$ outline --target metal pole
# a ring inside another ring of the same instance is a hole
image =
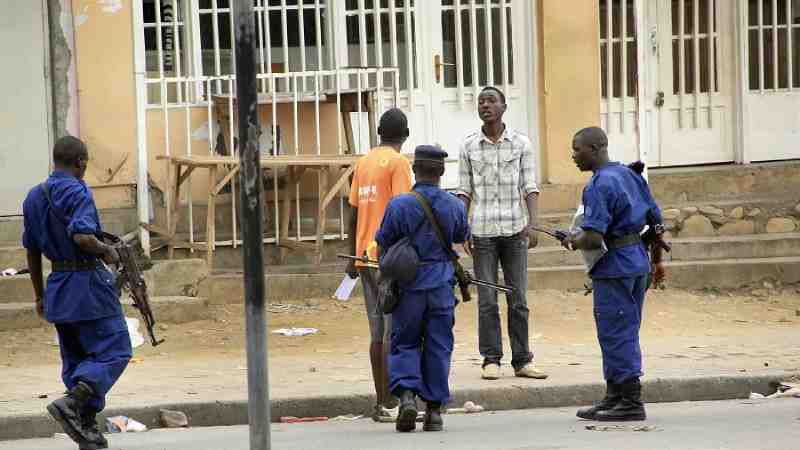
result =
[[[258,122],[257,105],[256,52],[252,0],[237,0],[232,3],[234,14],[237,94],[240,153],[240,214],[244,271],[245,310],[246,320],[248,380],[248,407],[251,450],[270,450],[270,418],[267,363],[266,352],[267,346],[265,296],[265,277],[263,261],[262,236],[261,181],[260,156],[258,144],[260,130]]]

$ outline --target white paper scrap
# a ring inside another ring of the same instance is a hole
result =
[[[358,278],[352,278],[351,279],[349,275],[345,275],[342,281],[336,291],[334,296],[337,300],[344,301],[348,301],[353,290],[354,290]]]

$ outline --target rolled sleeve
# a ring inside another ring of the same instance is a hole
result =
[[[604,235],[607,231],[612,219],[609,207],[609,200],[607,197],[608,192],[603,193],[599,187],[587,187],[583,194],[584,218],[581,228],[584,230],[591,230]]]
[[[29,217],[29,212],[27,209],[29,208],[27,200],[23,205],[23,221],[22,246],[28,250],[35,251],[41,251],[39,246],[35,239],[32,227],[33,225],[32,221]]]
[[[67,229],[68,236],[72,237],[76,234],[94,234],[98,233],[100,228],[97,218],[97,213],[93,198],[88,190],[76,190],[73,199],[73,203]]]
[[[461,195],[472,198],[474,186],[473,185],[472,168],[469,157],[469,147],[466,142],[461,145],[459,153],[459,166],[458,187],[456,191],[456,195]]]
[[[520,183],[519,188],[522,193],[526,197],[532,193],[540,193],[536,180],[536,174],[535,159],[532,145],[526,137],[522,148],[520,173]]]

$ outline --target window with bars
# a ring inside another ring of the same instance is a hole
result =
[[[601,73],[601,94],[604,99],[610,98],[636,97],[636,83],[638,66],[635,27],[634,0],[600,0],[599,4],[600,18],[600,51]]]
[[[800,0],[748,0],[748,25],[749,87],[751,91],[778,90],[791,90],[800,88]]]
[[[235,73],[235,57],[233,49],[233,19],[229,0],[141,0],[142,6],[148,86],[148,105],[162,104],[162,95],[166,95],[166,103],[198,102],[207,98],[206,87],[212,89],[210,94],[227,93],[231,84],[219,81],[209,84],[184,81],[181,77],[202,76],[220,77]],[[327,37],[329,21],[327,0],[253,0],[257,43],[257,67],[261,73],[295,72],[322,70],[334,67]],[[265,81],[258,84],[261,91],[292,89],[290,82],[276,83],[274,87]]]
[[[463,87],[473,87],[477,81],[479,87],[491,84],[503,85],[507,79],[508,84],[514,84],[512,32],[512,0],[456,0],[443,0],[442,5],[442,21],[443,59],[450,64],[444,66],[444,86],[451,88],[458,87],[459,69]],[[473,72],[477,72],[478,76],[476,81]],[[493,63],[489,64],[491,54]]]
[[[345,30],[347,45],[347,65],[353,67],[395,67],[399,69],[399,89],[407,90],[409,85],[408,79],[414,78],[414,87],[418,87],[415,23],[416,11],[415,0],[345,0]],[[382,81],[385,85],[391,82],[388,78]],[[370,83],[376,83],[371,78]]]
[[[671,7],[672,27],[671,34],[672,49],[673,95],[686,94],[719,92],[718,63],[717,57],[719,40],[716,12],[716,0],[673,0]]]

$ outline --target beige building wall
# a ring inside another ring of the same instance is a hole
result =
[[[540,42],[541,112],[541,140],[542,144],[543,180],[555,184],[574,184],[583,182],[587,176],[578,171],[571,159],[571,140],[575,132],[585,126],[599,125],[601,96],[599,74],[599,10],[597,0],[570,0],[569,13],[565,13],[565,2],[561,0],[540,0]]]
[[[75,20],[75,42],[77,83],[80,108],[81,137],[89,146],[90,160],[86,180],[93,189],[100,208],[133,206],[135,200],[136,156],[136,109],[133,72],[132,10],[130,0],[116,4],[91,0],[72,0],[72,9]]]

